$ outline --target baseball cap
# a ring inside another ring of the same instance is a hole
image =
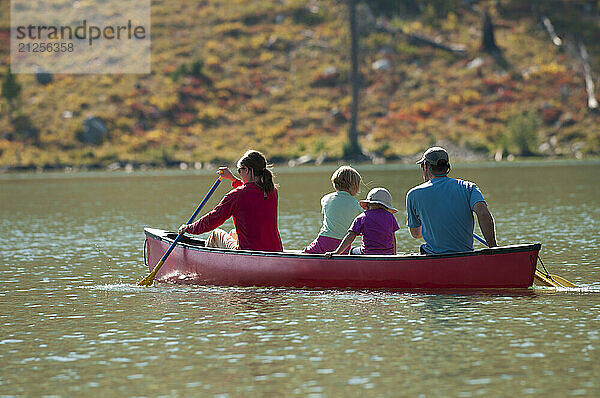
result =
[[[444,160],[449,166],[449,157],[447,151],[441,147],[435,146],[426,150],[420,160],[415,163],[420,164],[426,161],[430,164],[437,166],[439,161]]]

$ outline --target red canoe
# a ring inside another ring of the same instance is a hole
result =
[[[325,288],[386,289],[507,288],[526,288],[532,285],[539,251],[542,244],[515,245],[460,253],[438,255],[389,255],[385,256],[343,255],[328,258],[324,256],[290,252],[277,253],[206,248],[203,240],[192,238],[186,235],[180,241],[156,275],[156,280],[169,283],[230,286],[255,286]],[[146,258],[150,271],[160,259],[176,237],[175,233],[158,229],[146,228]]]

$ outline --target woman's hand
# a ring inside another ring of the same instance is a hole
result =
[[[186,230],[188,226],[187,224],[183,224],[179,227],[178,234],[181,235],[186,232]]]
[[[231,172],[228,167],[220,167],[217,172],[222,178],[233,181],[237,180],[237,179]]]

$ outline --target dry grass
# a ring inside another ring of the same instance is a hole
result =
[[[40,134],[34,138],[15,127],[4,103],[0,120],[0,167],[61,167],[69,165],[105,166],[115,161],[137,163],[168,164],[233,160],[249,146],[264,151],[271,159],[282,160],[308,154],[316,157],[325,152],[332,158],[341,156],[348,124],[351,99],[349,83],[349,46],[347,13],[343,2],[321,2],[317,14],[306,9],[306,1],[277,2],[264,0],[218,2],[210,0],[199,2],[152,1],[152,75],[55,75],[52,83],[42,87],[31,74],[16,76],[23,87],[19,114]],[[578,67],[566,52],[551,45],[546,33],[530,17],[510,18],[507,9],[496,15],[496,39],[509,66],[501,67],[493,57],[479,53],[479,14],[471,9],[461,9],[429,24],[414,18],[391,18],[391,25],[413,32],[442,37],[445,42],[466,44],[468,56],[458,57],[437,49],[410,44],[405,38],[367,27],[361,39],[363,87],[360,110],[361,146],[388,159],[411,155],[440,139],[493,156],[498,150],[519,155],[518,143],[511,142],[510,122],[526,111],[536,122],[534,154],[558,156],[584,156],[600,154],[599,116],[585,110],[586,96]],[[98,146],[83,145],[77,138],[86,117],[102,117],[110,131],[106,140]],[[329,67],[336,67],[340,75],[330,86],[315,86],[316,78]],[[384,71],[373,71],[371,63],[386,56],[392,67]],[[7,70],[8,48],[5,40],[0,49],[2,74]],[[201,77],[190,75],[193,64],[200,59],[203,64]],[[6,4],[0,11],[0,27],[8,27]],[[589,36],[598,35],[599,25],[588,21]],[[468,68],[468,63],[479,56],[484,62],[477,68]],[[594,58],[595,44],[588,49]]]

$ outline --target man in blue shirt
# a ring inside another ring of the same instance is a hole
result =
[[[446,150],[440,147],[433,147],[428,149],[417,163],[421,166],[425,182],[415,187],[409,191],[406,198],[407,224],[411,235],[416,239],[423,238],[426,243],[421,246],[421,254],[432,254],[473,251],[474,212],[477,216],[478,222],[488,246],[493,247],[497,246],[493,218],[479,189],[473,182],[446,177],[450,170],[449,156]]]

